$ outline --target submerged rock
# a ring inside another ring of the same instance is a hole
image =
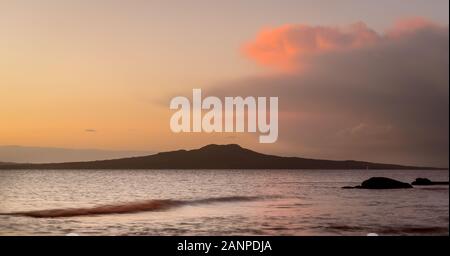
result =
[[[413,183],[412,181],[412,185],[420,185],[424,186],[431,185],[449,185],[449,183],[448,181],[444,182],[440,181],[438,182],[434,182],[426,178],[416,178],[416,179]]]
[[[410,184],[384,177],[373,177],[369,179],[364,181],[360,186],[350,187],[348,186],[342,188],[346,189],[394,189],[413,188]]]

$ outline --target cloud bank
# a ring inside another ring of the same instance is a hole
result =
[[[288,151],[313,157],[341,159],[351,159],[437,166],[448,166],[449,140],[448,132],[449,92],[449,29],[419,17],[398,22],[384,33],[377,33],[362,22],[344,28],[303,25],[287,25],[261,31],[255,39],[243,46],[244,53],[254,61],[276,71],[281,71],[274,75],[249,78],[221,84],[211,91],[210,95],[239,96],[278,96],[280,100],[280,141]]]
[[[379,36],[374,31],[370,29],[363,23],[356,23],[345,28],[339,28],[319,26],[315,27],[307,25],[286,25],[272,29],[265,29],[259,33],[254,41],[250,42],[243,47],[244,53],[250,58],[261,64],[282,70],[289,71],[305,67],[312,58],[320,54],[353,49],[372,44],[379,40]]]

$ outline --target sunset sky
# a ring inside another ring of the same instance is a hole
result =
[[[163,151],[183,148],[195,148],[211,143],[222,144],[235,143],[261,152],[314,158],[353,159],[416,165],[448,166],[449,140],[448,132],[449,82],[449,0],[392,0],[254,1],[190,1],[46,0],[0,0],[0,145],[11,145],[119,150]],[[257,134],[204,134],[173,134],[169,127],[171,97],[180,95],[191,96],[192,88],[201,88],[205,94],[219,96],[278,96],[280,103],[280,122],[279,141],[274,144],[258,144]]]

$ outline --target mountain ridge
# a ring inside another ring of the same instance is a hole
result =
[[[370,162],[351,160],[335,160],[315,159],[296,157],[285,157],[265,154],[244,148],[236,144],[219,145],[215,144],[210,144],[197,149],[185,150],[184,149],[157,153],[153,155],[130,157],[108,160],[102,160],[78,162],[27,164],[0,165],[0,169],[431,169],[447,169],[445,168],[408,166],[393,164],[376,163]]]

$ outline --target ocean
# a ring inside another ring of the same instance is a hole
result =
[[[358,185],[367,178],[379,176],[392,178],[409,183],[419,177],[425,177],[437,181],[449,181],[449,170],[253,170],[1,170],[0,175],[0,235],[137,235],[293,235],[297,236],[322,235],[350,235],[365,236],[371,233],[382,235],[449,235],[449,186],[418,186],[411,189],[379,190],[345,189],[340,187]]]

